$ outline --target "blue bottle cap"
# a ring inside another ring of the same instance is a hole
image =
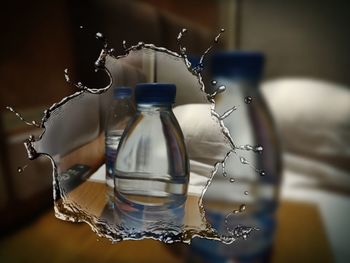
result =
[[[126,98],[131,97],[132,91],[130,88],[126,87],[115,87],[113,90],[113,98],[116,99]]]
[[[263,54],[259,52],[249,51],[233,51],[231,52],[218,52],[212,56],[211,67],[212,72],[213,76],[223,76],[233,78],[241,78],[255,81],[259,81],[261,79],[262,75],[265,58]]]
[[[136,103],[140,103],[151,104],[156,103],[167,104],[171,104],[175,102],[176,92],[176,87],[174,84],[164,83],[141,83],[136,85],[135,93],[135,97]]]

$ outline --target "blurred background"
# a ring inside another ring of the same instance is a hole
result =
[[[283,167],[277,231],[271,258],[271,262],[348,262],[350,235],[348,219],[350,211],[350,76],[348,72],[350,65],[350,29],[348,25],[350,5],[347,1],[237,0],[135,0],[131,1],[115,0],[84,1],[13,1],[2,4],[0,19],[2,28],[2,36],[0,56],[0,109],[1,113],[0,132],[0,258],[1,262],[97,262],[183,262],[187,256],[184,247],[170,247],[154,241],[121,242],[113,245],[104,240],[99,240],[87,225],[72,224],[55,219],[52,207],[52,190],[51,163],[45,158],[28,161],[22,141],[30,134],[38,135],[42,131],[33,129],[19,122],[13,114],[5,110],[5,106],[13,106],[28,120],[40,120],[44,109],[76,90],[65,82],[63,71],[68,68],[72,77],[90,86],[103,87],[108,81],[104,73],[94,73],[94,64],[102,45],[95,39],[95,32],[102,32],[117,54],[121,54],[123,39],[129,46],[140,41],[178,50],[176,39],[178,32],[185,26],[189,31],[184,40],[190,54],[199,55],[205,51],[221,28],[226,28],[217,50],[253,50],[263,52],[266,59],[261,91],[276,125],[282,148]],[[21,174],[17,172],[18,167],[30,164]],[[204,262],[196,257],[186,261]]]

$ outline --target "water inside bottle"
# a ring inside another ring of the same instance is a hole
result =
[[[187,189],[187,180],[185,175],[177,178],[173,178],[170,180],[158,179],[151,175],[147,176],[143,173],[140,177],[138,173],[119,173],[117,172],[115,176],[115,182],[119,190],[115,191],[117,198],[126,203],[130,203],[131,205],[152,206],[159,209],[174,208],[184,203],[186,199]],[[164,175],[163,178],[168,176]]]

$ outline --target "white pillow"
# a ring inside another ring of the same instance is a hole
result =
[[[205,164],[214,165],[217,161],[221,161],[229,150],[229,146],[226,142],[220,128],[219,124],[212,117],[210,111],[210,104],[186,104],[174,108],[174,113],[184,134],[186,144],[190,159],[196,161],[201,162]]]
[[[262,86],[262,92],[269,106],[278,128],[281,134],[281,139],[286,151],[307,155],[316,158],[335,160],[337,157],[344,160],[350,158],[350,88],[335,84],[319,80],[290,78],[291,79],[281,79],[264,82]]]

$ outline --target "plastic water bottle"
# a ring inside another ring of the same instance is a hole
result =
[[[106,182],[109,187],[114,188],[114,164],[116,157],[118,146],[122,135],[126,126],[135,112],[135,108],[132,103],[131,99],[132,91],[129,87],[118,87],[113,89],[113,101],[109,109],[109,112],[106,119],[105,136],[105,144]]]
[[[236,148],[225,164],[225,174],[222,170],[216,174],[204,197],[204,206],[206,210],[207,219],[220,235],[228,235],[241,226],[252,227],[256,230],[238,240],[231,245],[226,245],[219,242],[199,239],[195,239],[192,244],[193,251],[196,251],[201,258],[205,258],[204,262],[255,262],[264,262],[272,245],[276,222],[275,214],[278,202],[278,194],[280,179],[280,157],[278,144],[273,123],[268,110],[258,90],[258,86],[262,73],[264,58],[261,53],[253,52],[225,52],[215,54],[212,59],[212,78],[217,87],[226,86],[225,92],[216,95],[216,112],[222,116],[226,111],[235,106],[238,108],[224,119],[224,124],[229,130]]]
[[[137,85],[135,91],[135,97],[137,108],[136,114],[126,129],[119,146],[115,164],[115,191],[116,199],[133,207],[151,208],[153,207],[157,209],[177,207],[185,202],[187,195],[187,191],[189,179],[189,162],[182,132],[180,127],[172,111],[172,105],[175,101],[176,90],[176,86],[172,84],[148,83]]]

